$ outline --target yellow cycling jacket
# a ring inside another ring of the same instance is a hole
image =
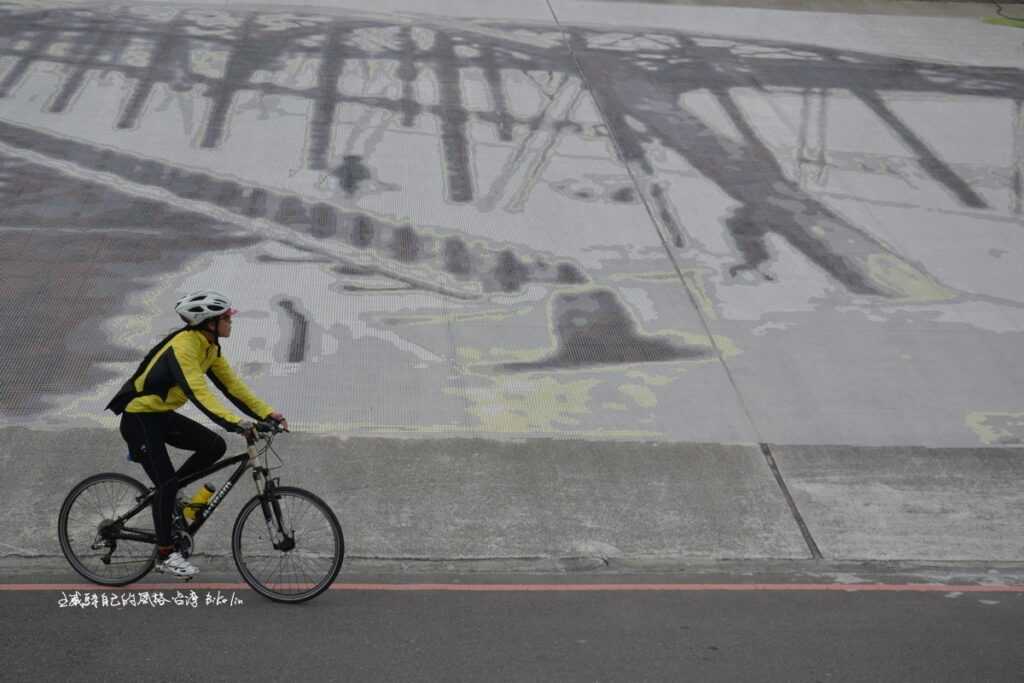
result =
[[[234,430],[241,419],[226,408],[211,391],[206,381],[207,377],[243,413],[256,420],[266,419],[275,410],[256,397],[235,373],[221,354],[219,344],[211,341],[199,330],[186,328],[172,333],[149,352],[132,378],[127,381],[106,407],[116,413],[158,413],[176,410],[189,400],[214,422],[226,429]]]

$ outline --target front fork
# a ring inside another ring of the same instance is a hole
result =
[[[270,478],[266,469],[261,467],[254,467],[253,476],[266,526],[274,548],[281,551],[290,551],[295,547],[294,536],[285,530],[283,516],[280,505],[280,497],[276,492],[278,479]]]

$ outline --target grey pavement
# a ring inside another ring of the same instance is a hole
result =
[[[533,439],[511,442],[477,439],[430,439],[338,438],[288,433],[274,443],[285,464],[277,473],[284,484],[306,487],[324,498],[337,513],[345,530],[349,560],[391,567],[450,562],[463,566],[581,569],[609,566],[685,566],[693,561],[802,560],[849,561],[1020,562],[1024,549],[1020,526],[1024,505],[1019,485],[1024,465],[1020,449],[874,449],[843,447],[769,447],[770,461],[758,446]],[[119,435],[111,430],[34,431],[24,428],[0,429],[0,465],[5,470],[3,493],[12,513],[0,557],[48,566],[60,553],[56,535],[57,512],[65,495],[77,481],[99,471],[120,471],[147,482],[141,467],[125,461]],[[229,553],[230,528],[238,509],[255,491],[245,478],[196,539],[197,553],[222,558]],[[228,469],[210,479],[216,486],[228,478]]]
[[[247,591],[220,590],[225,605],[207,604],[217,591],[196,590],[197,607],[188,607],[186,587],[182,606],[73,607],[69,592],[0,593],[5,618],[1,634],[19,644],[4,660],[8,676],[36,678],[42,661],[53,678],[81,680],[263,680],[284,675],[300,680],[590,681],[751,680],[808,682],[843,681],[1018,681],[1023,662],[1018,635],[1024,604],[1021,594],[979,593],[715,592],[413,592],[333,591],[299,607],[274,605]],[[92,593],[98,598],[124,595],[109,591]]]
[[[940,551],[944,560],[1019,560],[1024,550],[1021,521],[1024,516],[1024,495],[1021,491],[1023,458],[1020,449],[873,449],[782,447],[775,452],[791,493],[824,557],[839,559],[872,557],[880,560],[934,559]]]
[[[338,439],[298,435],[281,435],[274,444],[286,464],[279,472],[283,484],[303,486],[322,496],[338,514],[344,528],[349,559],[405,561],[449,560],[530,561],[601,566],[606,560],[778,558],[807,558],[808,550],[760,451],[749,447],[537,440],[509,443],[472,439]],[[0,462],[6,471],[4,490],[16,518],[1,554],[40,560],[60,553],[56,535],[56,513],[68,489],[89,474],[110,469],[146,479],[141,467],[127,463],[111,469],[110,452],[117,452],[119,436],[103,429],[40,433],[16,428],[0,431]],[[231,525],[242,503],[255,493],[249,479],[243,480],[197,538],[199,554],[227,555]],[[30,469],[16,466],[25,458],[37,464]],[[218,486],[231,471],[212,479]]]
[[[1020,465],[1024,438],[1024,282],[1019,265],[1023,254],[1024,85],[1018,28],[985,24],[991,5],[915,3],[725,6],[701,3],[385,1],[373,4],[92,4],[0,3],[0,480],[0,499],[12,502],[15,521],[0,537],[0,560],[48,563],[57,557],[54,520],[64,492],[93,471],[132,471],[105,403],[150,346],[176,325],[171,305],[184,291],[223,289],[242,311],[224,352],[254,389],[290,417],[297,432],[281,442],[288,480],[321,493],[342,516],[353,558],[368,561],[549,563],[554,566],[730,560],[1024,562]],[[199,552],[221,559],[237,494],[200,540]]]

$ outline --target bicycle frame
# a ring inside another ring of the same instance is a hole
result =
[[[253,477],[261,499],[265,498],[265,491],[273,488],[273,481],[268,476],[269,472],[266,468],[256,464],[259,455],[254,440],[244,453],[219,461],[210,467],[179,480],[179,487],[184,487],[209,475],[237,464],[237,468],[223,485],[216,491],[205,505],[197,511],[194,521],[184,529],[190,536],[194,536],[248,469],[253,468]],[[156,534],[127,528],[118,528],[118,524],[127,521],[151,505],[156,492],[155,488],[146,495],[140,498],[138,504],[125,514],[120,516],[111,527],[118,530],[111,534],[113,540],[130,540],[156,544]],[[262,490],[259,483],[261,477],[268,483]],[[266,512],[266,501],[262,500],[263,507]]]

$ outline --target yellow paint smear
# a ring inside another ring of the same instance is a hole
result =
[[[537,362],[543,359],[553,352],[551,348],[515,349],[497,347],[493,347],[488,350],[488,356],[490,360],[504,362],[519,362],[524,363]]]
[[[1024,29],[1024,18],[1003,17],[997,16],[984,17],[983,22],[990,24]]]
[[[657,282],[666,281],[678,281],[678,276],[676,272],[672,271],[654,271],[656,272],[633,273],[617,273],[610,276],[610,281],[653,281]]]
[[[878,253],[867,256],[867,271],[871,278],[883,288],[903,299],[914,302],[928,302],[948,300],[956,296],[955,292],[941,285],[928,275],[918,270],[908,263],[894,255],[885,253]]]
[[[627,377],[637,380],[648,386],[664,386],[670,384],[678,378],[665,375],[654,375],[636,370],[625,373]]]
[[[528,314],[531,309],[498,309],[486,311],[460,314],[456,313],[447,313],[443,315],[417,314],[379,314],[374,317],[379,321],[386,320],[395,324],[410,325],[428,325],[447,324],[451,322],[459,322],[500,321]]]
[[[977,434],[980,441],[987,445],[1015,445],[1024,444],[1024,412],[971,412],[966,417],[966,424]]]
[[[651,408],[657,406],[657,398],[653,391],[643,385],[629,384],[619,386],[619,392],[631,397],[637,405],[647,408]]]
[[[712,301],[708,295],[704,285],[704,279],[700,271],[689,271],[683,273],[683,279],[701,311],[707,320],[717,320],[717,315]]]
[[[515,378],[496,377],[493,387],[466,389],[466,396],[472,401],[468,412],[479,420],[479,428],[484,431],[498,433],[537,433],[561,431],[579,424],[579,418],[591,414],[589,405],[591,391],[602,382],[595,380],[582,380],[570,382],[560,382],[551,377],[533,378],[520,376]]]

